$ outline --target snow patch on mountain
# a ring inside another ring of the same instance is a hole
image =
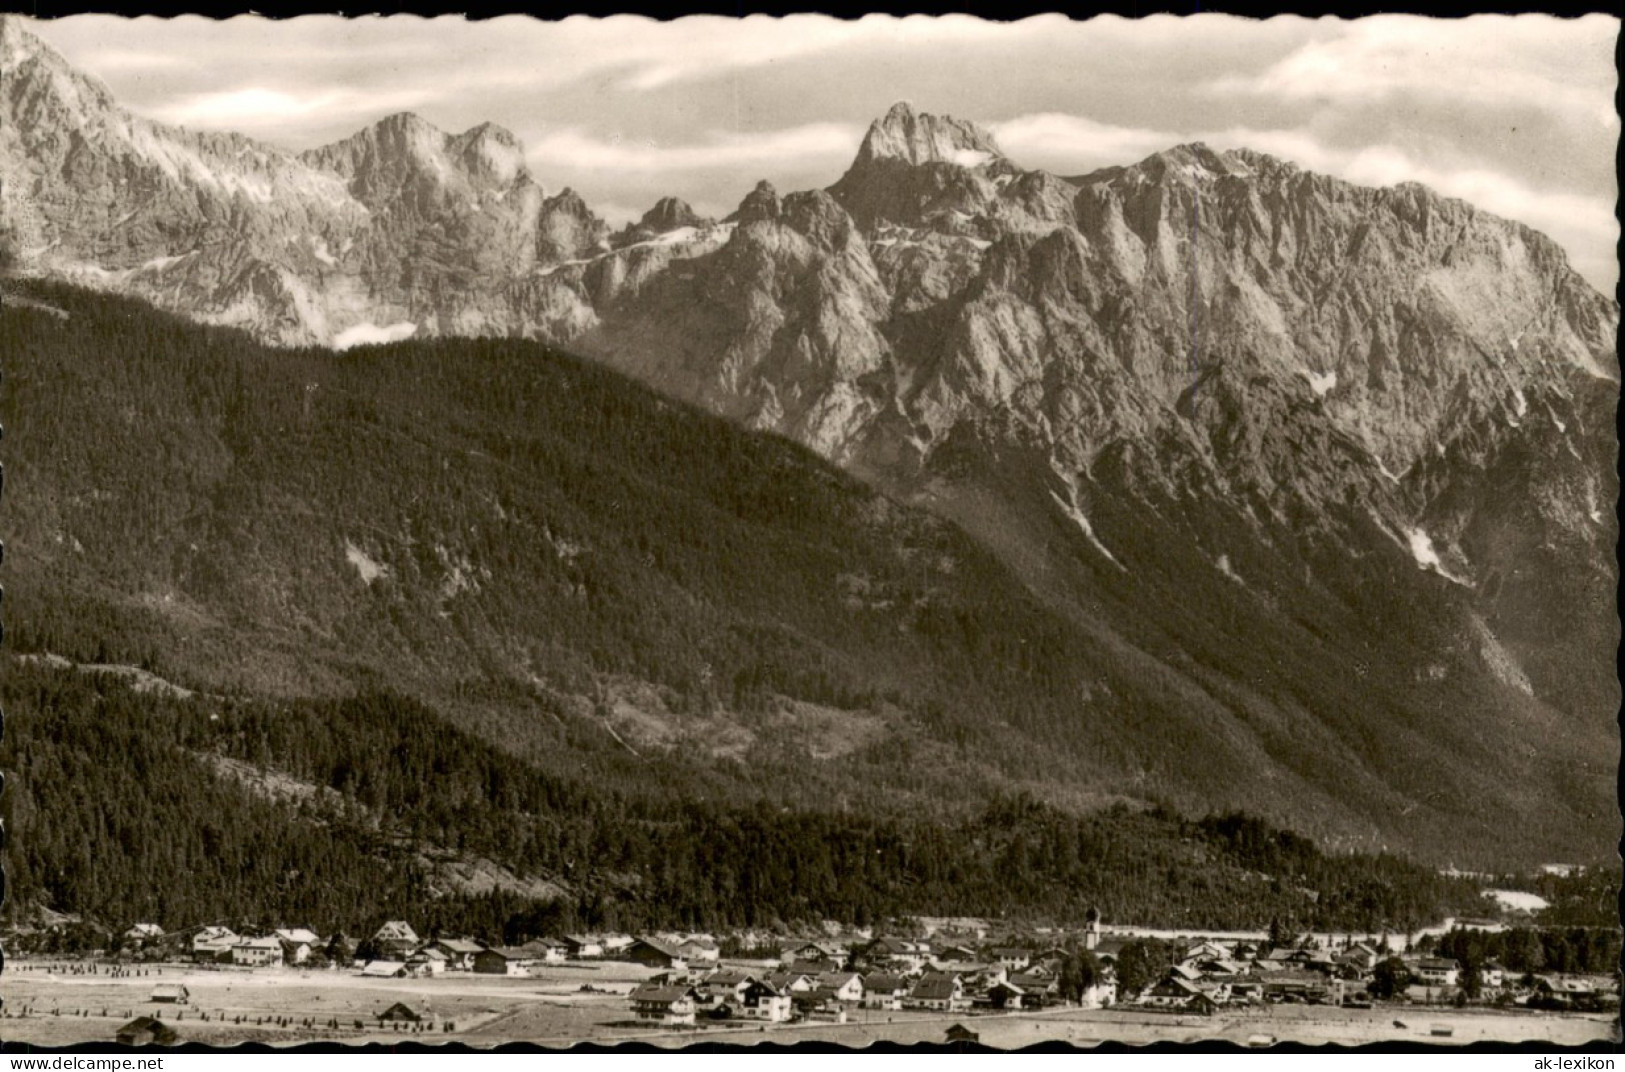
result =
[[[1336,387],[1338,379],[1335,371],[1322,374],[1309,370],[1304,370],[1303,374],[1306,378],[1312,391],[1319,397],[1323,397]]]
[[[373,583],[389,574],[388,567],[372,558],[362,549],[352,542],[346,541],[346,559],[356,570],[363,582],[370,587]]]
[[[1089,520],[1075,504],[1052,491],[1051,496],[1063,513],[1077,526],[1091,546],[1119,569],[1127,573],[1127,569],[1098,538]]]
[[[1440,568],[1442,563],[1434,547],[1430,536],[1423,530],[1419,528],[1412,528],[1407,531],[1411,552],[1419,567],[1426,569],[1431,568],[1436,570]]]
[[[405,340],[415,334],[418,325],[407,320],[382,327],[370,322],[360,324],[339,332],[333,339],[333,344],[336,349],[343,350],[360,345],[383,344]]]

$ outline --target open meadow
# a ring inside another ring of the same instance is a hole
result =
[[[7,964],[2,1040],[46,1047],[113,1041],[118,1028],[138,1015],[158,1016],[186,1041],[226,1047],[241,1043],[296,1044],[306,1042],[459,1042],[482,1047],[521,1041],[562,1048],[576,1042],[634,1041],[677,1047],[699,1041],[741,1044],[817,1041],[861,1048],[876,1041],[941,1043],[949,1026],[958,1022],[978,1033],[983,1044],[1007,1050],[1056,1041],[1088,1047],[1107,1040],[1135,1044],[1221,1039],[1244,1045],[1261,1037],[1308,1044],[1394,1042],[1441,1045],[1540,1040],[1563,1046],[1618,1039],[1617,1022],[1609,1016],[1390,1006],[1367,1009],[1285,1005],[1226,1010],[1209,1017],[1126,1008],[1095,1010],[1068,1008],[1016,1013],[989,1013],[853,1010],[847,1024],[804,1022],[791,1024],[711,1023],[688,1029],[662,1028],[633,1018],[624,995],[652,971],[619,961],[545,968],[526,978],[453,973],[431,978],[367,978],[351,971],[207,970],[181,965],[92,972],[66,963],[13,961]],[[184,984],[189,994],[184,1004],[157,1004],[149,999],[158,984]],[[422,1017],[421,1023],[380,1023],[378,1016],[400,1002]]]

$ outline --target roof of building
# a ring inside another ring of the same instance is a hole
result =
[[[444,938],[436,940],[436,945],[454,954],[468,954],[480,952],[486,947],[479,943],[468,939]]]
[[[307,928],[290,928],[278,929],[273,932],[275,937],[284,942],[311,944],[319,942],[320,938],[316,933]]]
[[[234,948],[247,949],[281,950],[281,941],[274,937],[254,937],[243,939],[234,944]]]
[[[931,1000],[944,1000],[956,995],[956,977],[952,975],[945,975],[932,973],[925,976],[914,985],[911,996],[918,999]]]
[[[633,990],[630,996],[632,1001],[652,1003],[670,1004],[684,998],[692,997],[692,989],[686,986],[662,985],[644,985]]]
[[[1453,959],[1430,957],[1421,960],[1418,966],[1422,970],[1445,971],[1460,971],[1460,964]]]
[[[398,920],[385,922],[374,935],[375,940],[406,940],[414,942],[418,940],[416,933],[408,922]]]
[[[632,946],[644,945],[655,950],[672,959],[683,959],[682,953],[674,946],[660,939],[652,937],[643,937],[633,941]]]
[[[894,993],[901,990],[906,991],[908,987],[908,982],[903,976],[878,972],[863,976],[866,991]]]
[[[373,960],[364,965],[361,975],[376,977],[392,977],[399,974],[405,970],[405,964],[399,961]]]

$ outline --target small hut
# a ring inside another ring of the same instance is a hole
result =
[[[416,1023],[421,1022],[423,1018],[420,1014],[404,1003],[397,1002],[378,1015],[378,1019],[382,1022],[405,1022]]]

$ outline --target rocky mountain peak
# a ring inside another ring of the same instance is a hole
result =
[[[24,27],[20,18],[14,15],[0,14],[0,61],[8,71],[14,70],[24,62],[33,59],[42,59],[66,67],[66,61],[51,47]]]
[[[776,219],[780,213],[780,203],[778,195],[773,185],[764,179],[744,198],[734,216],[740,225],[744,225],[761,220]]]
[[[0,14],[0,77],[5,78],[7,94],[15,101],[32,101],[36,106],[42,92],[55,99],[59,107],[88,118],[92,113],[115,109],[118,104],[102,82],[77,71],[51,46],[25,28],[21,19],[14,15]]]
[[[662,234],[684,227],[696,227],[705,225],[711,221],[697,215],[686,201],[679,198],[667,196],[662,198],[641,217],[638,226],[654,234]]]
[[[488,122],[475,127],[452,139],[452,149],[464,168],[472,175],[496,185],[507,185],[521,178],[529,178],[522,144],[512,132],[500,126]]]
[[[949,163],[967,167],[977,167],[1004,158],[992,136],[976,124],[951,117],[918,112],[908,102],[900,101],[892,106],[885,116],[871,124],[854,163],[855,168],[881,161],[898,161],[915,166],[933,163]]]

